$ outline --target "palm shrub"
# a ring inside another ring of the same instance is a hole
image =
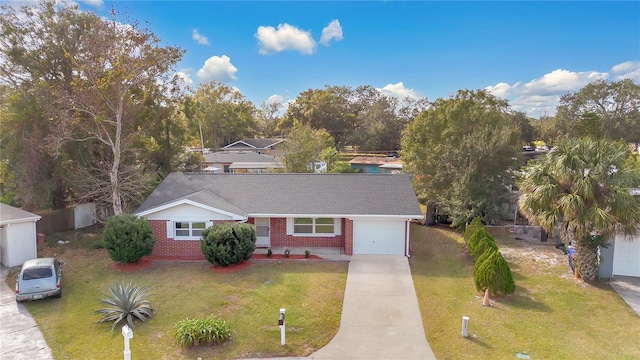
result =
[[[471,235],[467,244],[468,249],[470,254],[472,254],[474,250],[474,247],[478,244],[480,240],[486,237],[492,238],[490,234],[488,233],[484,227],[478,229]]]
[[[468,245],[470,238],[476,230],[481,229],[479,228],[484,228],[484,225],[481,220],[480,217],[475,217],[471,222],[466,228],[464,232],[463,237],[465,242],[465,246]]]
[[[515,292],[515,283],[510,268],[508,264],[499,251],[489,250],[480,257],[476,263],[474,270],[474,280],[477,291],[484,291],[488,289],[491,293],[495,295],[500,293],[505,294],[510,294]]]
[[[146,219],[139,218],[131,214],[121,214],[109,217],[102,234],[103,243],[113,261],[124,263],[134,263],[140,260],[144,256],[151,254],[155,245],[155,238],[150,225]]]
[[[496,244],[494,239],[490,236],[484,237],[477,241],[470,253],[476,260],[482,255],[486,252],[490,250],[497,251],[498,247]]]
[[[149,288],[145,286],[141,286],[137,283],[134,284],[132,280],[125,284],[124,280],[120,283],[117,282],[108,287],[109,293],[102,292],[107,297],[99,301],[109,306],[95,311],[97,313],[103,316],[98,322],[99,323],[114,321],[111,330],[112,332],[119,323],[126,322],[130,327],[134,327],[134,321],[137,319],[143,322],[154,316],[155,310],[149,300]]]
[[[244,223],[230,223],[228,222],[215,225],[202,231],[201,246],[202,251],[209,262],[218,267],[223,267],[238,264],[251,258],[254,250],[256,241],[255,228],[252,224]]]
[[[173,328],[172,333],[176,338],[179,345],[183,347],[188,347],[200,345],[213,345],[223,343],[231,338],[231,329],[229,324],[222,318],[216,318],[212,315],[203,319],[193,319],[187,318],[176,323]]]

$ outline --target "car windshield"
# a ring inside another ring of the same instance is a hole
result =
[[[33,268],[28,268],[23,271],[23,280],[31,280],[44,278],[51,277],[52,275],[52,271],[51,267],[31,267]]]

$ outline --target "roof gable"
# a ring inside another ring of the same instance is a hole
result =
[[[236,214],[242,212],[249,215],[296,215],[373,216],[399,216],[413,218],[422,218],[422,214],[408,176],[401,174],[396,175],[350,174],[217,174],[195,173],[172,173],[163,181],[137,210],[136,214],[146,214],[161,206],[184,199],[190,199],[208,206],[217,207],[220,202],[237,208]]]
[[[251,138],[243,139],[227,145],[223,147],[227,149],[236,148],[241,148],[264,149],[269,149],[285,140],[282,139],[267,139]]]

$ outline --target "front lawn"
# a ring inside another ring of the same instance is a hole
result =
[[[514,275],[517,291],[512,295],[492,298],[493,307],[482,307],[481,293],[475,291],[472,273],[473,263],[465,249],[462,237],[447,229],[420,226],[413,224],[411,229],[412,251],[410,263],[427,338],[438,359],[509,359],[529,357],[535,359],[640,359],[640,319],[607,283],[586,284],[573,278],[567,265],[566,257],[552,246],[509,240],[496,240]],[[461,337],[462,316],[470,317],[469,338]]]
[[[158,312],[149,322],[136,325],[131,343],[132,359],[229,359],[247,357],[290,356],[305,356],[327,344],[339,328],[348,264],[344,262],[316,261],[253,261],[249,267],[234,273],[220,273],[211,271],[207,262],[154,262],[150,268],[132,273],[115,271],[111,266],[112,262],[104,249],[97,249],[98,234],[67,233],[47,240],[48,245],[38,256],[55,256],[64,262],[63,298],[27,303],[27,307],[36,320],[56,359],[117,359],[123,356],[123,337],[118,326],[114,332],[110,331],[111,324],[95,324],[100,317],[93,312],[102,306],[98,300],[109,285],[115,281],[132,279],[150,287],[154,296],[150,299]],[[217,347],[201,347],[185,350],[178,347],[171,333],[174,324],[187,317],[206,317],[212,314],[223,317],[231,324],[233,335],[232,341]],[[287,346],[280,346],[280,331],[277,323],[280,308],[286,308],[287,334]],[[16,272],[7,278],[7,283],[13,288]],[[70,240],[69,244],[57,244],[57,238]]]

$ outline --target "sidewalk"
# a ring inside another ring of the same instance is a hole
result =
[[[22,360],[26,359],[33,360],[49,360],[53,359],[51,352],[34,320],[26,309],[23,304],[16,303],[14,291],[7,285],[5,280],[10,270],[1,264],[0,266],[0,359],[5,360]]]

